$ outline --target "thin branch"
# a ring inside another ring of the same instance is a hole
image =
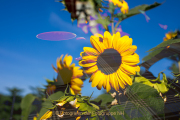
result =
[[[118,26],[121,22],[122,21],[118,21],[115,26],[114,30],[115,32]]]

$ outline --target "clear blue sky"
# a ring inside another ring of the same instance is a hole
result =
[[[53,0],[0,0],[0,13],[1,17],[0,22],[0,93],[8,94],[5,88],[8,87],[18,87],[24,89],[23,94],[24,95],[31,92],[28,86],[36,86],[43,87],[42,84],[46,84],[45,78],[52,79],[56,74],[50,65],[53,64],[56,66],[56,59],[62,54],[68,54],[73,56],[73,62],[78,66],[78,62],[74,59],[79,56],[80,52],[83,51],[83,47],[91,47],[90,41],[89,39],[92,34],[91,33],[85,34],[81,29],[77,27],[77,21],[72,25],[70,18],[70,14],[66,11],[59,11],[64,8],[62,4]],[[165,35],[168,31],[175,30],[180,28],[180,19],[179,15],[180,7],[179,8],[180,2],[179,0],[167,0],[164,4],[156,8],[146,12],[146,14],[150,17],[150,21],[147,23],[144,16],[141,14],[129,18],[121,23],[121,26],[124,32],[128,33],[133,40],[133,44],[138,46],[137,52],[139,54],[141,62],[143,57],[147,55],[147,51],[153,47],[154,47],[162,42]],[[79,37],[85,37],[87,40],[76,40],[76,38],[68,40],[60,41],[49,41],[37,39],[36,36],[37,34],[50,31],[63,31],[75,33]],[[167,75],[170,75],[170,71],[166,69],[172,62],[165,59],[158,62],[149,69],[156,77],[163,69]],[[84,87],[82,90],[83,95],[90,95],[94,90],[94,98],[102,92],[95,88],[91,89],[91,84],[88,80],[84,83]],[[151,4],[155,2],[155,0],[131,0],[127,0],[130,8],[143,4]],[[167,31],[159,27],[158,23],[169,25],[168,26]],[[157,2],[163,2],[163,0],[156,0]]]

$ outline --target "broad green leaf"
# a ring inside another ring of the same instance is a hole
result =
[[[180,39],[169,39],[171,40],[164,41],[155,47],[151,49],[148,51],[147,52],[153,51],[163,47],[169,46],[169,44],[171,48],[172,47],[171,44],[178,43],[180,42]]]
[[[163,73],[161,71],[156,79],[148,79],[140,75],[135,76],[133,79],[133,81],[138,83],[142,83],[154,88],[155,89],[160,93],[164,93],[168,92],[169,88],[168,87],[166,75]],[[160,74],[163,74],[163,78],[161,81],[160,78]]]
[[[37,119],[39,120],[49,109],[46,108],[52,108],[53,106],[52,101],[57,100],[63,96],[64,96],[64,93],[61,91],[59,91],[49,96],[47,100],[46,98],[46,101],[42,103],[42,107],[40,111],[39,115]]]
[[[123,115],[124,115],[125,106],[121,105],[114,105],[116,106],[112,106],[110,109],[109,114],[109,116],[114,115],[113,116],[116,120],[120,119],[119,120],[123,119],[122,120],[124,119]],[[110,114],[111,114],[112,115],[110,115]]]
[[[153,88],[147,85],[140,83],[135,82],[134,84],[133,82],[133,85],[128,87],[126,91],[127,96],[134,96],[130,98],[131,101],[135,101],[136,104],[138,100],[139,102],[140,100],[139,104],[144,107],[146,107],[147,104],[147,107],[153,108],[153,109],[157,115],[162,114],[163,114],[164,110],[164,102],[162,98],[160,97],[158,92]]]
[[[141,60],[146,61],[147,61],[151,59],[160,53],[164,48],[162,48],[151,52]]]
[[[129,10],[128,14],[125,14],[127,15],[123,17],[122,20],[123,20],[132,16],[137,15],[135,14],[140,14],[139,10],[146,11],[154,8],[162,4],[160,3],[155,2],[154,4],[149,5],[145,4],[137,6]]]
[[[76,104],[80,104],[80,108],[79,106],[78,110],[83,111],[89,111],[87,112],[91,113],[96,109],[84,102],[82,103],[79,102]]]
[[[35,96],[31,94],[26,95],[22,100],[21,103],[21,107],[22,113],[21,111],[21,116],[23,116],[23,120],[27,120],[29,115],[31,111],[32,102],[35,100]]]
[[[49,96],[47,100],[56,100],[62,97],[63,95],[64,97],[64,93],[61,91],[59,91]]]
[[[114,100],[111,96],[110,94],[103,94],[99,96],[93,100],[91,101],[100,102],[98,101],[102,100],[102,102],[100,106],[104,106],[108,103],[113,101]]]

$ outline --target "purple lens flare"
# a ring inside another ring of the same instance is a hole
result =
[[[147,22],[149,22],[150,18],[146,15],[145,11],[140,10],[138,11],[144,15]]]
[[[129,36],[131,35],[127,33],[122,31],[121,25],[119,25],[119,26],[116,30],[116,32],[120,32],[121,37],[122,36],[126,36],[125,35]]]
[[[168,26],[167,25],[163,25],[159,23],[159,26],[165,30],[166,30]]]
[[[52,41],[56,41],[67,40],[72,39],[76,37],[76,34],[70,32],[58,31],[53,31],[51,32],[46,32],[38,34],[36,37],[39,39]]]
[[[82,39],[87,40],[83,37],[79,37],[75,39],[77,40],[81,40]]]
[[[82,59],[82,57],[79,57],[74,59],[78,61]]]

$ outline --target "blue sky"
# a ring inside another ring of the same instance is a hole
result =
[[[56,59],[62,54],[68,54],[73,56],[73,62],[78,66],[78,62],[74,59],[79,56],[80,52],[83,51],[83,47],[91,47],[90,41],[89,39],[92,34],[91,33],[85,34],[81,29],[77,27],[77,20],[72,24],[70,17],[70,14],[66,11],[60,11],[64,8],[62,4],[53,0],[18,0],[14,1],[0,0],[0,13],[1,17],[0,22],[0,81],[0,93],[8,94],[6,87],[18,87],[24,90],[22,95],[32,92],[31,91],[28,86],[36,86],[43,87],[42,84],[46,84],[45,78],[52,79],[56,74],[50,65],[52,64],[56,65]],[[133,44],[137,46],[138,48],[136,52],[139,54],[141,62],[143,57],[144,57],[149,53],[145,52],[159,44],[163,41],[163,38],[168,31],[173,31],[180,28],[180,19],[178,11],[180,11],[180,6],[179,8],[180,0],[175,0],[171,1],[167,0],[164,4],[156,8],[146,12],[146,14],[150,17],[150,21],[147,23],[144,16],[141,14],[132,17],[125,20],[120,24],[124,32],[128,33],[133,40]],[[37,34],[50,31],[63,31],[75,33],[79,37],[85,37],[87,40],[76,40],[76,38],[68,40],[60,41],[51,41],[41,40],[35,37]],[[169,77],[170,72],[167,68],[172,62],[166,59],[163,59],[152,66],[150,70],[156,77],[159,72],[164,71]],[[94,98],[103,91],[99,91],[95,88],[91,88],[91,84],[88,80],[84,83],[84,87],[82,90],[82,95],[90,95],[94,90]],[[130,8],[143,4],[151,4],[155,2],[163,2],[163,0],[135,0],[126,0],[128,3]],[[157,23],[163,24],[168,26],[167,30],[162,29]]]

